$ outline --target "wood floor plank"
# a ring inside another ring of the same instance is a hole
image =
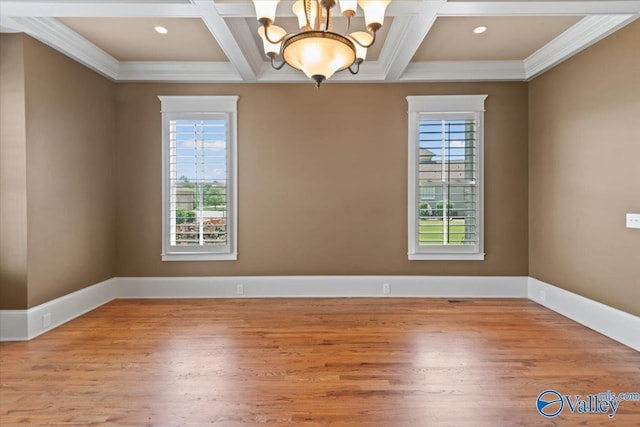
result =
[[[525,299],[471,299],[453,303],[446,299],[353,299],[231,299],[115,300],[30,342],[0,343],[0,425],[58,425],[191,426],[214,424],[225,426],[279,425],[322,426],[535,426],[539,425],[640,426],[640,401],[622,401],[616,415],[571,413],[566,407],[558,417],[546,419],[536,411],[536,396],[546,389],[582,396],[604,392],[640,392],[640,353],[622,345]]]

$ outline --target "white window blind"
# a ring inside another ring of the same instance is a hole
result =
[[[228,173],[226,117],[222,115],[216,120],[212,114],[210,119],[190,120],[186,119],[170,121],[170,175],[169,179],[170,193],[169,213],[171,226],[169,232],[172,246],[180,246],[227,245],[227,191]]]
[[[409,201],[409,258],[416,260],[443,259],[483,259],[482,194],[482,122],[484,107],[484,96],[426,96],[422,97],[409,97],[410,114],[409,169]]]
[[[235,123],[235,97],[161,97],[163,107],[164,165],[163,260],[225,260],[236,259],[235,239],[236,219]]]

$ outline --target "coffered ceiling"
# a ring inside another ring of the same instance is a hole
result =
[[[24,32],[115,81],[232,82],[307,82],[305,74],[287,67],[279,71],[273,70],[262,51],[262,44],[256,32],[258,27],[252,2],[244,0],[0,0],[0,30],[4,32]],[[565,0],[561,1],[541,0],[393,0],[387,9],[385,23],[358,74],[338,73],[330,80],[366,82],[523,80],[532,78],[640,17],[640,0]],[[282,0],[278,6],[276,24],[290,31],[297,29],[291,7],[294,1]],[[365,28],[363,18],[357,17],[351,21],[351,31]],[[348,25],[345,18],[334,19],[334,30],[340,32]],[[153,31],[156,26],[165,27],[169,33],[162,35]],[[473,29],[480,26],[487,26],[485,33],[475,34]]]

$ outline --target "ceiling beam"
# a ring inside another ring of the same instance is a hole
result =
[[[609,1],[526,1],[513,0],[509,1],[459,1],[446,3],[439,11],[439,16],[524,16],[531,15],[535,16],[554,15],[597,15],[630,14],[640,13],[640,1],[633,0],[617,1],[613,0]]]
[[[256,19],[255,23],[255,27],[252,29],[245,19],[226,19],[225,21],[245,58],[249,63],[255,75],[259,78],[266,56],[263,56],[263,52],[262,45],[257,46],[255,41],[252,35],[256,32],[259,25]]]
[[[418,15],[405,17],[405,19],[395,18],[392,27],[389,31],[385,45],[381,53],[383,63],[387,64],[386,80],[394,81],[398,80],[408,65],[438,16],[438,12],[445,3],[446,0],[440,0],[436,1],[424,1]],[[399,32],[391,32],[397,28],[401,28]]]
[[[231,2],[216,3],[216,7],[220,15],[225,18],[255,18],[255,9],[251,0],[239,0]],[[393,0],[388,6],[385,15],[394,17],[394,16],[417,15],[421,8],[421,2],[412,0]],[[277,6],[277,17],[296,17],[292,10],[293,0],[283,0]],[[434,0],[425,0],[429,2]],[[339,14],[339,10],[335,13]]]
[[[28,16],[32,17],[43,16],[68,17],[199,17],[197,6],[192,3],[159,1],[147,2],[119,0],[109,1],[79,2],[55,0],[43,1],[2,0],[2,13],[11,16]],[[255,10],[251,0],[240,0],[215,4],[216,8],[220,16],[224,18],[255,18]],[[414,15],[418,13],[422,2],[410,0],[394,0],[387,8],[386,16],[395,16]],[[294,17],[291,7],[295,1],[289,0],[283,0],[278,6],[278,16]]]
[[[253,82],[257,80],[257,75],[259,71],[259,65],[249,60],[228,26],[225,20],[221,17],[216,8],[213,0],[191,0],[197,8],[205,24],[224,52],[230,61],[236,68],[244,81]]]
[[[55,17],[200,17],[198,10],[193,4],[185,3],[170,3],[162,1],[154,2],[120,1],[75,2],[54,0],[46,1],[2,0],[1,5],[2,14],[15,17],[42,17],[46,16]]]

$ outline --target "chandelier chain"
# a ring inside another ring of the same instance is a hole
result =
[[[311,23],[311,0],[304,0],[304,4],[306,20],[306,23],[309,28],[312,28]]]

